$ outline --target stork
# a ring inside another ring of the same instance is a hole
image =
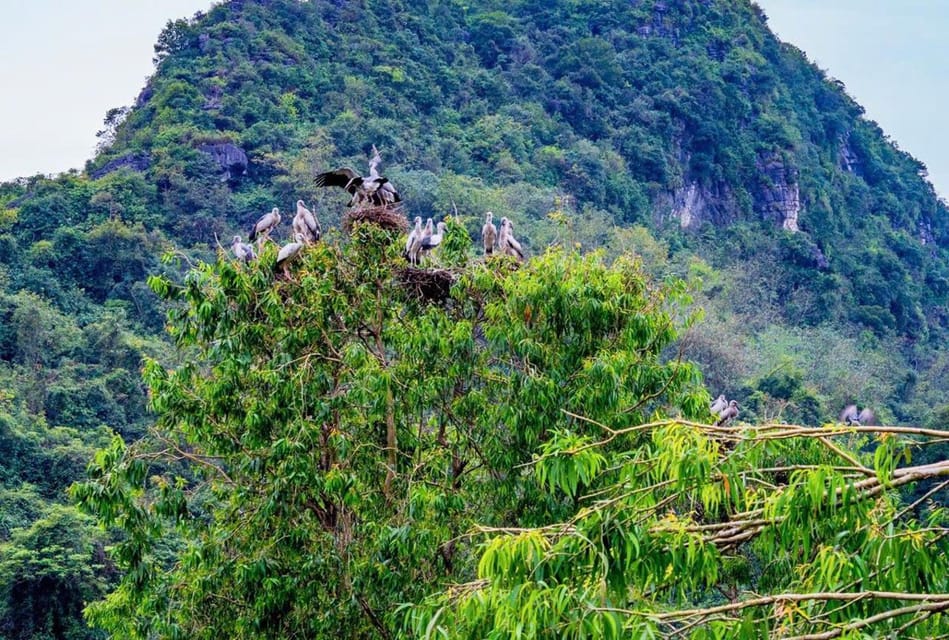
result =
[[[414,227],[408,236],[405,247],[404,256],[407,259],[411,261],[411,257],[414,251],[418,252],[415,247],[416,243],[421,241],[422,227],[422,217],[416,217],[414,221]]]
[[[320,239],[322,232],[320,223],[312,211],[307,208],[303,200],[297,200],[297,211],[292,223],[295,234],[303,234],[306,244],[312,244]]]
[[[482,241],[485,255],[488,256],[493,254],[498,238],[498,232],[496,227],[493,223],[493,213],[489,211],[486,214],[486,221],[482,228]]]
[[[401,201],[401,196],[388,179],[378,173],[378,166],[382,160],[377,149],[373,146],[374,154],[370,161],[369,166],[370,171],[368,176],[361,176],[349,167],[341,167],[334,170],[321,173],[314,178],[315,187],[329,187],[334,186],[341,187],[351,194],[351,199],[347,206],[362,206],[368,204],[374,206],[393,204]]]
[[[515,256],[519,260],[524,260],[524,254],[521,244],[514,238],[513,233],[514,224],[508,218],[503,217],[501,221],[501,227],[499,232],[498,245],[500,251],[505,255]]]
[[[287,267],[288,264],[297,257],[301,250],[305,245],[305,237],[301,232],[294,235],[296,240],[285,245],[279,250],[276,263],[276,267],[282,267],[285,278],[290,279],[290,276]]]
[[[439,222],[437,225],[437,232],[423,238],[419,249],[421,254],[425,254],[441,244],[446,230],[446,222]]]
[[[859,412],[856,405],[851,404],[845,407],[840,416],[840,421],[848,426],[857,426],[873,424],[875,417],[874,413],[868,408],[863,408]]]
[[[274,207],[271,212],[260,217],[254,225],[248,238],[252,241],[257,240],[259,245],[268,239],[271,231],[278,225],[281,219],[278,207]]]
[[[726,398],[724,394],[720,394],[710,406],[710,412],[716,416],[720,416],[722,412],[728,405]]]
[[[243,243],[240,235],[235,235],[231,247],[233,253],[236,258],[241,261],[247,263],[253,260],[257,257],[251,245]]]
[[[432,234],[432,230],[433,222],[431,218],[428,218],[425,225],[416,236],[413,244],[409,252],[409,260],[412,265],[418,265],[421,250],[422,246]],[[416,228],[418,228],[418,223],[421,219],[417,217],[417,223]]]
[[[377,191],[381,200],[387,205],[396,203],[401,200],[400,196],[390,181],[386,180],[379,187]],[[378,167],[381,162],[381,156],[375,145],[372,146],[373,156],[369,162],[369,178],[374,179],[382,178],[378,171]]]
[[[738,403],[734,400],[730,400],[727,407],[722,410],[718,419],[714,424],[714,426],[724,426],[739,415],[739,408]]]

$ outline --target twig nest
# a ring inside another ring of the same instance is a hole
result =
[[[401,232],[407,231],[409,227],[408,221],[400,205],[383,205],[354,208],[346,212],[342,219],[342,227],[346,233],[351,233],[354,225],[358,222],[370,223],[378,226],[386,230]]]
[[[414,267],[405,267],[397,273],[398,280],[405,288],[409,294],[423,301],[434,302],[440,302],[449,298],[451,288],[458,276],[450,269],[422,269]]]

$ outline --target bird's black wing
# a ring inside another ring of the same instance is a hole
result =
[[[356,187],[362,180],[360,176],[354,171],[346,166],[335,170],[318,174],[314,180],[315,187],[329,187],[336,186],[345,188],[351,193],[355,193]]]

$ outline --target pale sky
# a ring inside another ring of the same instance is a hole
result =
[[[755,0],[769,17],[769,25],[781,40],[792,43],[805,52],[810,60],[846,85],[848,92],[865,110],[865,117],[876,121],[893,141],[927,166],[930,180],[942,198],[949,196],[949,126],[946,105],[949,94],[946,75],[949,68],[949,0]]]
[[[94,153],[96,134],[108,109],[131,104],[152,71],[153,44],[167,21],[210,8],[212,0],[0,0],[0,169],[0,181],[38,173],[51,174],[82,166]],[[949,195],[949,129],[945,126],[946,68],[949,57],[949,0],[758,0],[778,36],[804,50],[810,59],[846,85],[850,93],[900,146],[926,164],[938,192]]]
[[[30,175],[57,173],[73,168],[82,168],[86,160],[92,157],[97,141],[95,133],[103,128],[104,115],[110,108],[131,105],[153,70],[154,43],[168,20],[193,16],[197,10],[207,11],[212,4],[211,0],[0,0],[0,181]]]

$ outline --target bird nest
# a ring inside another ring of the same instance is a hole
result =
[[[458,277],[452,270],[435,268],[431,269],[421,269],[413,267],[405,267],[396,274],[399,281],[411,295],[423,301],[434,302],[441,302],[449,298],[451,287]]]
[[[351,233],[356,223],[370,223],[387,230],[403,232],[409,229],[409,223],[401,207],[384,205],[355,208],[348,211],[343,215],[342,226],[346,233]]]

